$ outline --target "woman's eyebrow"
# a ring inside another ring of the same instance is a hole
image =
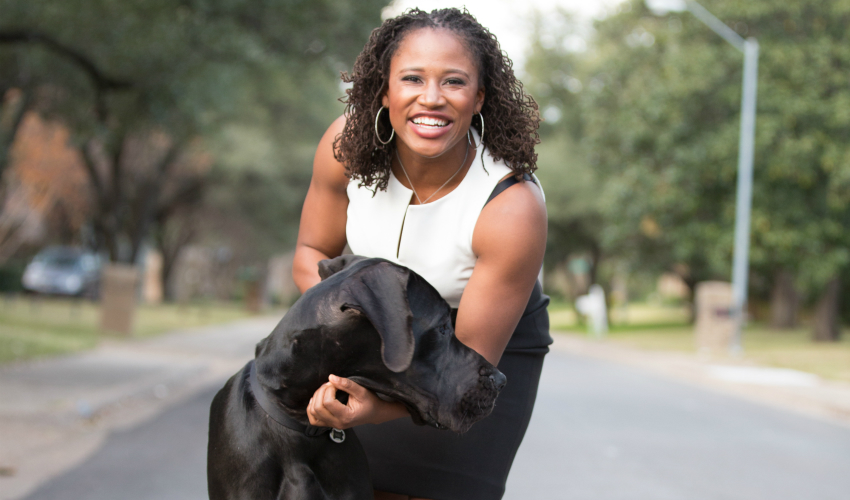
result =
[[[454,73],[462,75],[468,79],[470,78],[469,74],[465,71],[460,69],[451,68],[443,72],[445,74],[450,74]],[[407,67],[409,68],[404,68],[399,71],[401,72],[425,72],[425,68],[419,67]]]

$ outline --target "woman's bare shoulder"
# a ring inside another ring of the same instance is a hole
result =
[[[338,137],[342,132],[346,122],[345,116],[339,116],[328,128],[320,140],[314,159],[313,166],[313,175],[312,184],[344,191],[348,183],[348,179],[344,165],[335,158],[334,151],[334,143]]]
[[[490,201],[481,212],[473,236],[473,249],[477,256],[493,252],[510,255],[514,258],[530,258],[535,261],[545,248],[547,225],[547,216],[545,204],[540,187],[530,180],[511,186]]]

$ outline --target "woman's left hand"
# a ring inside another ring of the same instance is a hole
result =
[[[311,425],[344,429],[368,423],[380,423],[397,418],[408,415],[406,408],[401,404],[382,400],[369,390],[348,379],[330,375],[329,381],[321,386],[314,394],[307,407],[307,414]],[[335,398],[338,390],[346,391],[349,395],[348,404],[343,404]]]

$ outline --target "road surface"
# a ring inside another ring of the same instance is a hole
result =
[[[850,496],[850,428],[702,389],[630,367],[553,350],[547,358],[534,415],[508,482],[505,500],[554,499],[581,500],[847,500]],[[209,402],[218,388],[210,388],[168,409],[154,419],[129,430],[112,434],[101,448],[84,463],[37,489],[27,498],[31,500],[198,500],[207,498],[205,476],[206,433]]]

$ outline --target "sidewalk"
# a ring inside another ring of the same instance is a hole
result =
[[[629,365],[689,384],[695,385],[716,391],[840,424],[850,427],[850,384],[822,379],[814,375],[794,370],[756,366],[726,358],[714,359],[694,353],[667,351],[648,351],[624,346],[608,341],[598,341],[582,335],[552,332],[555,342],[551,348],[575,354]]]
[[[168,406],[212,384],[221,384],[253,357],[255,344],[270,333],[281,317],[275,316],[249,319],[227,324],[176,332],[145,340],[107,340],[94,350],[74,355],[16,364],[0,368],[0,499],[7,500],[23,497],[36,486],[83,460],[97,449],[111,431],[128,428],[155,415]]]

